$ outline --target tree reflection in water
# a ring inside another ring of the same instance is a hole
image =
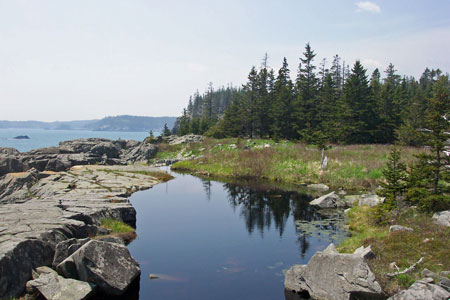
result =
[[[330,214],[324,215],[308,204],[313,198],[307,194],[270,188],[264,185],[252,184],[246,182],[245,185],[226,183],[223,185],[228,194],[228,199],[234,210],[240,209],[240,215],[244,218],[247,230],[251,235],[256,229],[263,237],[265,229],[269,230],[273,223],[280,236],[283,236],[288,218],[292,214],[298,236],[297,240],[299,245],[301,256],[305,255],[309,247],[308,239],[313,235],[320,238],[325,238],[333,242],[338,241],[344,237],[345,233],[342,228],[343,222],[343,218],[341,213],[336,211],[327,212]],[[208,193],[210,197],[210,190],[205,189]]]

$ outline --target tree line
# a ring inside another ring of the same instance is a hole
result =
[[[189,101],[188,107],[178,119],[174,130],[181,135],[188,133],[204,134],[219,138],[243,136],[248,137],[265,137],[279,139],[293,139],[315,144],[334,143],[356,144],[361,143],[393,143],[398,141],[408,145],[424,145],[428,111],[434,107],[431,102],[437,90],[449,87],[449,76],[438,69],[425,69],[419,80],[411,76],[400,76],[392,63],[382,73],[376,68],[369,78],[367,71],[358,59],[351,69],[341,59],[338,55],[334,56],[329,69],[325,58],[318,66],[314,64],[316,54],[308,43],[300,59],[295,80],[291,79],[289,66],[286,57],[277,73],[268,66],[267,53],[263,59],[260,68],[252,67],[249,73],[247,82],[239,88],[230,86],[214,90],[211,82],[203,96],[197,92]],[[448,113],[448,107],[443,110],[442,115]]]

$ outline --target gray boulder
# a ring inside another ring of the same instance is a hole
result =
[[[374,258],[375,256],[374,252],[371,250],[371,246],[370,245],[367,247],[362,246],[358,248],[354,251],[355,256],[356,255],[358,255],[361,257],[365,259],[365,260]]]
[[[436,212],[433,216],[432,218],[434,219],[436,223],[445,226],[450,227],[450,210],[448,210],[446,211]]]
[[[416,281],[413,285],[406,290],[401,291],[388,299],[389,300],[448,300],[450,297],[450,293],[446,290],[438,285],[434,284],[432,278],[427,278],[420,280]]]
[[[440,277],[438,283],[439,286],[443,288],[448,292],[450,292],[450,279],[446,277]]]
[[[111,142],[111,141],[107,139],[97,138],[88,138],[84,139],[80,139],[60,142],[59,144],[59,148],[61,153],[85,153],[89,152],[97,145],[103,142]]]
[[[67,276],[72,276],[75,272],[77,279],[96,284],[101,290],[107,294],[114,295],[119,295],[123,294],[136,277],[140,276],[140,268],[137,262],[131,256],[127,248],[123,245],[94,240],[91,240],[80,248],[57,266],[58,273],[62,272]]]
[[[37,279],[27,282],[27,290],[37,290],[45,299],[50,300],[82,300],[86,299],[93,294],[95,286],[93,284],[72,279],[67,279],[52,273],[46,273],[40,275]]]
[[[379,197],[378,195],[374,194],[365,194],[360,196],[358,205],[361,206],[370,206],[372,207],[384,202],[385,198],[383,197]]]
[[[310,205],[316,206],[320,208],[332,208],[343,207],[345,206],[345,202],[341,201],[340,197],[334,191],[330,193],[317,198],[310,202]]]
[[[327,185],[320,183],[318,184],[311,184],[307,185],[307,188],[323,192],[325,192],[329,190],[329,187]]]
[[[316,252],[307,265],[295,265],[286,272],[285,283],[286,293],[297,294],[305,298],[337,300],[362,299],[384,299],[383,291],[374,276],[361,253],[353,254],[341,254],[337,252],[333,244],[322,252]]]
[[[140,143],[139,145],[129,149],[129,150],[124,153],[123,158],[125,160],[128,162],[148,162],[148,160],[152,158],[156,155],[157,151],[157,147],[153,144],[143,142],[145,143]]]
[[[90,240],[90,238],[80,239],[72,238],[63,241],[57,244],[55,249],[55,253],[52,265],[55,269],[59,264],[71,255]]]
[[[106,155],[106,157],[111,158],[118,158],[119,156],[120,151],[118,147],[113,143],[109,141],[107,142],[101,142],[97,144],[90,149],[90,153],[91,153],[97,156],[101,156]]]
[[[413,232],[413,230],[412,228],[399,225],[391,225],[389,229],[389,233],[391,234],[395,232]]]

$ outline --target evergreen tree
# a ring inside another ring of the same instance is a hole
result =
[[[168,127],[167,123],[165,123],[164,126],[162,134],[162,136],[170,136],[171,134],[171,132],[169,128]]]
[[[263,137],[269,134],[270,128],[270,122],[271,122],[269,114],[270,113],[271,97],[269,89],[272,82],[273,76],[272,79],[268,69],[267,63],[268,57],[265,53],[261,67],[256,79],[256,111],[257,115],[256,126],[256,131],[259,136]]]
[[[356,61],[351,73],[345,83],[343,93],[344,111],[342,117],[342,121],[344,125],[345,136],[344,141],[348,143],[371,143],[374,130],[375,116],[373,104],[371,100],[371,94],[367,78],[366,71],[361,64],[360,61]]]
[[[429,106],[426,112],[426,117],[425,124],[427,129],[431,131],[429,135],[429,145],[431,146],[434,169],[433,193],[436,194],[440,192],[439,182],[442,176],[440,172],[448,172],[448,169],[446,168],[444,163],[447,159],[442,157],[445,149],[445,144],[448,139],[448,133],[450,130],[450,91],[448,77],[446,76],[442,76],[438,80],[433,89],[433,96],[429,101]]]
[[[293,103],[292,99],[293,91],[293,85],[289,75],[290,72],[286,58],[284,58],[282,67],[280,69],[274,84],[274,100],[271,107],[271,118],[273,121],[271,125],[271,131],[274,137],[279,138],[288,138],[292,135],[291,116],[293,109]]]
[[[330,70],[335,87],[336,87],[337,95],[339,97],[341,96],[342,86],[343,86],[342,77],[342,71],[341,73],[342,68],[340,64],[340,57],[336,54],[333,58],[332,66]]]
[[[423,129],[425,128],[425,113],[427,110],[428,102],[426,98],[425,93],[418,82],[414,81],[410,83],[410,88],[411,98],[408,104],[404,106],[402,112],[403,116],[402,124],[396,132],[398,136],[399,140],[402,144],[414,146],[421,146],[425,145],[426,138],[424,135]]]
[[[387,205],[391,206],[396,205],[399,210],[402,206],[401,203],[401,199],[405,191],[407,185],[407,181],[406,164],[401,161],[401,152],[397,147],[393,147],[385,167],[382,171],[384,177],[386,181],[381,183],[381,185],[383,188],[379,194],[386,197]]]
[[[240,106],[241,110],[240,112],[241,122],[243,122],[245,134],[251,138],[254,136],[256,127],[257,117],[258,103],[257,103],[258,75],[255,67],[252,68],[248,76],[248,80],[247,84],[243,86],[243,93],[242,102]]]
[[[448,118],[450,115],[450,84],[447,76],[441,76],[437,81],[433,88],[432,96],[429,100],[428,108],[425,114],[425,120],[427,144],[430,146],[430,152],[420,154],[418,162],[411,167],[411,179],[409,182],[408,199],[413,202],[418,204],[423,208],[430,211],[445,210],[450,208],[449,184],[450,174],[448,167],[450,164],[450,158],[445,152],[445,145],[448,139],[448,133],[450,129],[450,124]]]
[[[318,93],[319,81],[314,71],[316,67],[313,64],[313,60],[316,55],[308,43],[305,48],[304,57],[300,59],[299,71],[297,76],[296,85],[298,94],[296,104],[299,108],[296,118],[297,127],[296,127],[297,131],[301,138],[310,142],[314,142],[312,138],[320,120],[320,114],[318,108],[316,97]]]
[[[396,71],[392,63],[389,65],[385,72],[386,76],[384,83],[381,89],[381,93],[377,107],[377,115],[380,120],[378,127],[379,137],[379,142],[386,143],[393,143],[395,139],[395,128],[398,128],[400,124],[400,118],[399,105],[400,103],[399,94],[400,76],[395,73]]]

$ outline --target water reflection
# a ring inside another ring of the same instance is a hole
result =
[[[344,232],[339,226],[342,217],[334,212],[326,214],[309,206],[312,197],[295,187],[274,186],[263,182],[226,183],[214,181],[201,180],[197,177],[172,173],[176,177],[164,185],[158,185],[151,189],[133,194],[131,200],[137,212],[138,239],[128,246],[132,254],[141,264],[142,275],[139,289],[140,299],[195,299],[204,300],[213,298],[218,300],[233,299],[239,300],[254,299],[272,300],[284,298],[283,270],[294,264],[305,264],[316,251],[325,249],[331,241],[338,241]],[[150,281],[149,274],[156,274],[160,279]],[[134,295],[129,299],[136,299]]]
[[[264,230],[269,230],[273,223],[280,237],[282,237],[289,217],[292,214],[295,224],[296,231],[298,235],[298,243],[301,256],[304,257],[309,247],[308,238],[313,235],[319,238],[321,237],[336,243],[340,241],[344,236],[342,229],[344,222],[342,211],[330,210],[332,211],[320,211],[309,205],[313,197],[305,193],[294,192],[270,188],[264,185],[252,184],[247,183],[243,185],[231,183],[226,183],[222,186],[228,194],[228,199],[230,204],[234,210],[240,210],[240,216],[244,219],[247,231],[251,235],[256,229],[264,237]],[[210,197],[210,190],[207,190],[207,196]]]

